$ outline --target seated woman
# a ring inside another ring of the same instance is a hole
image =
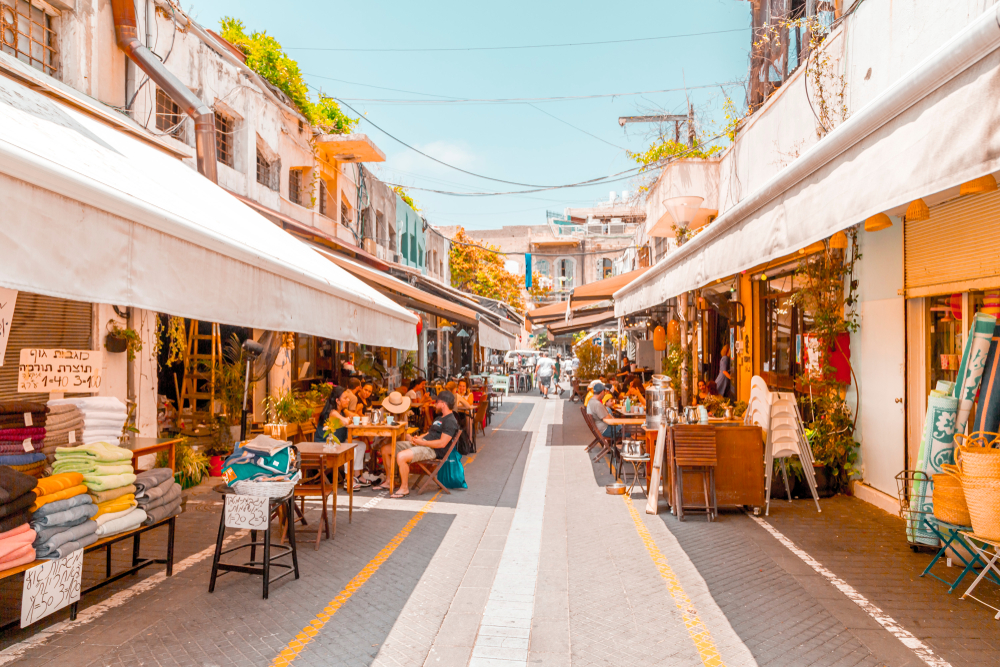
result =
[[[463,378],[458,381],[456,387],[453,391],[456,403],[456,408],[463,409],[472,410],[474,401],[473,394],[469,387],[468,380]]]
[[[640,405],[644,408],[646,407],[645,392],[641,378],[637,377],[634,377],[625,395],[632,400],[633,403]]]
[[[347,425],[350,419],[348,415],[348,408],[350,399],[343,387],[335,386],[332,390],[320,414],[314,438],[315,442],[327,442],[328,437],[342,443],[347,441],[348,435]],[[371,486],[369,482],[363,480],[359,475],[363,469],[366,443],[358,441],[355,445],[354,470],[354,487],[364,487]],[[336,425],[328,423],[332,416],[339,425],[331,433],[327,427]],[[347,469],[345,463],[345,474],[353,474]]]

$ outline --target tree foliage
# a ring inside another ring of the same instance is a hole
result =
[[[308,88],[298,64],[286,54],[277,40],[264,31],[247,34],[246,27],[241,20],[231,17],[223,17],[220,22],[220,35],[241,51],[246,57],[246,65],[287,95],[292,102],[314,126],[335,134],[350,133],[359,120],[351,118],[345,114],[334,100],[321,96],[317,102],[313,102],[308,95]]]
[[[646,151],[640,152],[627,151],[625,155],[644,168],[641,171],[658,167],[667,161],[680,158],[705,159],[715,155],[723,150],[720,146],[710,146],[704,147],[696,142],[694,147],[668,139],[663,139],[651,145]]]
[[[402,200],[412,209],[416,212],[418,212],[422,209],[419,209],[415,202],[402,187],[397,185],[392,188],[395,193],[399,195]]]
[[[506,303],[520,313],[526,311],[522,292],[524,279],[507,271],[499,248],[489,244],[481,245],[467,235],[464,228],[460,227],[452,240],[450,252],[451,285],[465,292],[498,300]]]

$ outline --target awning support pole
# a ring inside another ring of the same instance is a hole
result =
[[[681,403],[684,407],[689,404],[689,382],[688,361],[690,356],[688,350],[688,293],[684,292],[678,296],[679,304],[678,310],[680,318],[681,358],[680,381]]]

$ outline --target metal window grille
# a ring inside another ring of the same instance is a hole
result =
[[[234,167],[234,134],[235,124],[234,120],[221,113],[216,111],[215,116],[217,151],[217,160],[230,167]]]
[[[157,130],[169,134],[183,141],[183,127],[185,116],[178,105],[161,89],[157,89],[156,94],[156,121],[155,125]]]
[[[320,179],[319,186],[319,213],[325,217],[327,214],[327,202],[328,190],[324,180]]]
[[[52,18],[44,9],[28,0],[0,0],[0,49],[48,75],[55,74],[57,67],[56,33],[52,26]]]
[[[278,179],[278,166],[276,162],[270,162],[258,146],[256,153],[256,160],[257,182],[275,191],[279,190]]]
[[[299,169],[290,169],[288,185],[289,189],[289,199],[293,204],[302,205],[302,171]]]
[[[340,220],[342,225],[346,227],[350,227],[350,217],[348,208],[346,203],[342,202],[341,205]]]

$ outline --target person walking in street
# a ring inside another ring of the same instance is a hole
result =
[[[561,354],[557,353],[555,360],[555,372],[554,376],[555,380],[555,387],[557,395],[561,397],[563,389],[561,385],[562,371],[562,363]]]
[[[549,357],[547,352],[542,352],[541,356],[538,360],[536,366],[536,372],[538,379],[539,388],[541,392],[543,399],[548,399],[548,394],[552,380],[555,367],[555,362]]]
[[[724,344],[720,351],[719,373],[715,381],[715,385],[718,395],[724,398],[731,398],[733,386],[732,381],[732,361],[729,355],[729,344]]]

